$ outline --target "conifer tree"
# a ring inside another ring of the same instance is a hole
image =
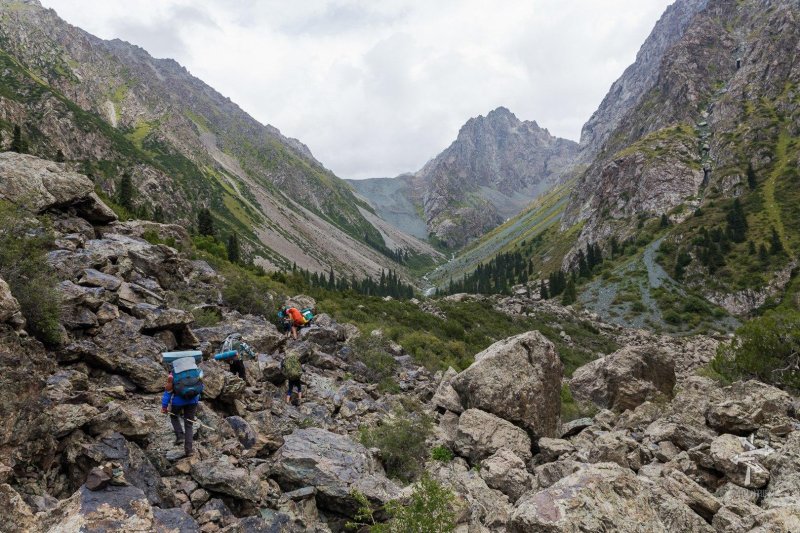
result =
[[[334,271],[331,265],[329,272],[328,281],[328,288],[332,290],[336,288],[336,284],[334,272]]]
[[[58,149],[55,157],[55,161],[61,163],[65,162],[65,157],[63,151],[60,149]]]
[[[547,286],[544,281],[543,279],[540,283],[540,299],[545,300],[549,299],[549,294]]]
[[[134,189],[132,180],[130,175],[127,171],[123,173],[120,182],[119,190],[117,202],[128,211],[133,211],[133,195]]]
[[[760,262],[765,265],[769,263],[769,253],[764,243],[760,244],[758,253]]]
[[[229,237],[227,244],[227,252],[228,260],[232,263],[238,264],[240,261],[240,246],[237,232],[232,232]]]
[[[755,190],[757,186],[757,182],[756,175],[751,162],[749,162],[747,170],[747,179],[748,185],[751,190]]]
[[[215,232],[213,216],[209,209],[203,206],[198,213],[198,218],[197,223],[198,233],[203,236],[214,236]]]
[[[736,198],[733,203],[732,206],[727,215],[727,232],[730,240],[737,243],[744,242],[746,235],[747,228],[748,228],[745,214],[739,198]]]
[[[781,241],[780,236],[777,231],[774,227],[771,228],[770,251],[770,255],[776,255],[780,253],[784,250],[783,245]]]
[[[25,153],[25,144],[23,140],[22,135],[21,127],[16,123],[13,128],[13,133],[12,142],[10,148],[11,151],[19,153]]]
[[[566,283],[566,286],[562,297],[562,301],[563,305],[570,305],[576,301],[577,296],[575,283],[571,277]]]
[[[665,228],[669,226],[671,224],[670,223],[669,219],[666,214],[662,214],[661,217],[660,222],[660,226],[661,228]]]

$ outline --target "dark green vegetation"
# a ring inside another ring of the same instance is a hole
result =
[[[794,391],[800,390],[800,312],[796,310],[782,309],[769,311],[763,316],[754,319],[743,325],[737,332],[737,338],[731,342],[720,346],[717,356],[709,365],[715,375],[728,382],[743,379],[755,379]]]
[[[356,361],[363,363],[364,367],[362,377],[370,382],[378,383],[381,390],[395,392],[397,387],[393,377],[397,364],[393,357],[387,349],[386,342],[383,338],[371,335],[362,335],[350,341],[349,345],[351,349],[349,357]]]
[[[56,289],[57,281],[46,259],[47,252],[52,242],[46,219],[35,220],[28,213],[6,202],[0,201],[0,275],[8,284],[12,294],[18,300],[23,314],[27,322],[26,329],[39,340],[49,345],[58,344],[61,340],[60,317],[60,295]]]
[[[385,297],[389,296],[393,298],[412,298],[414,294],[414,288],[400,279],[396,271],[390,269],[387,274],[383,269],[378,281],[373,280],[371,275],[359,280],[354,277],[346,278],[336,277],[332,268],[327,275],[315,273],[293,267],[293,272],[302,278],[309,288],[327,289],[333,291],[353,291],[360,294]]]
[[[346,525],[348,530],[367,531],[371,533],[448,533],[455,530],[456,515],[455,511],[456,499],[452,492],[425,473],[415,486],[408,500],[402,502],[395,500],[391,501],[382,509],[374,510],[365,496],[357,491],[351,493],[359,503],[360,507],[353,520]],[[380,510],[388,517],[388,521],[382,523],[375,519]]]
[[[359,438],[362,444],[369,448],[376,447],[381,450],[381,459],[388,475],[405,482],[415,481],[424,468],[424,463],[430,453],[425,441],[433,430],[433,420],[425,413],[413,411],[397,410],[392,417],[386,419],[377,427],[361,427]]]

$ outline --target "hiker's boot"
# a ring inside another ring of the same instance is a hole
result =
[[[184,453],[185,457],[191,457],[195,454],[194,453],[193,449],[189,448],[184,448]]]
[[[179,445],[184,444],[185,438],[186,437],[182,434],[180,435],[176,435],[174,443],[175,445]]]

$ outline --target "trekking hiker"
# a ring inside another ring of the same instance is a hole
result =
[[[293,403],[297,406],[302,399],[302,385],[301,380],[303,372],[302,366],[298,354],[293,350],[286,353],[281,365],[282,371],[287,380],[286,404]],[[293,398],[293,393],[296,389],[297,395],[296,402],[292,402]]]
[[[313,312],[309,309],[301,311],[295,307],[284,307],[281,312],[282,312],[285,323],[290,325],[291,335],[295,341],[298,339],[298,329],[308,325],[310,321],[309,316],[313,319]]]
[[[195,355],[176,359],[172,361],[172,370],[168,377],[162,397],[162,413],[169,414],[171,424],[175,433],[175,445],[184,444],[185,457],[193,456],[193,424],[195,420],[198,405],[204,386],[202,382],[202,370],[197,367]],[[181,416],[183,420],[183,428],[180,421]]]
[[[243,358],[245,354],[255,359],[255,353],[247,343],[243,341],[241,333],[231,333],[223,342],[221,352],[214,359],[226,361],[230,366],[230,371],[238,376],[246,382],[246,373]],[[235,354],[227,355],[231,352],[235,352]]]

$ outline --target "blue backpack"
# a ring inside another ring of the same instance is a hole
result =
[[[203,374],[201,369],[198,368],[193,358],[189,357],[187,358],[176,359],[173,363],[173,390],[176,395],[186,400],[191,400],[200,395],[204,389],[204,385],[202,381]]]

